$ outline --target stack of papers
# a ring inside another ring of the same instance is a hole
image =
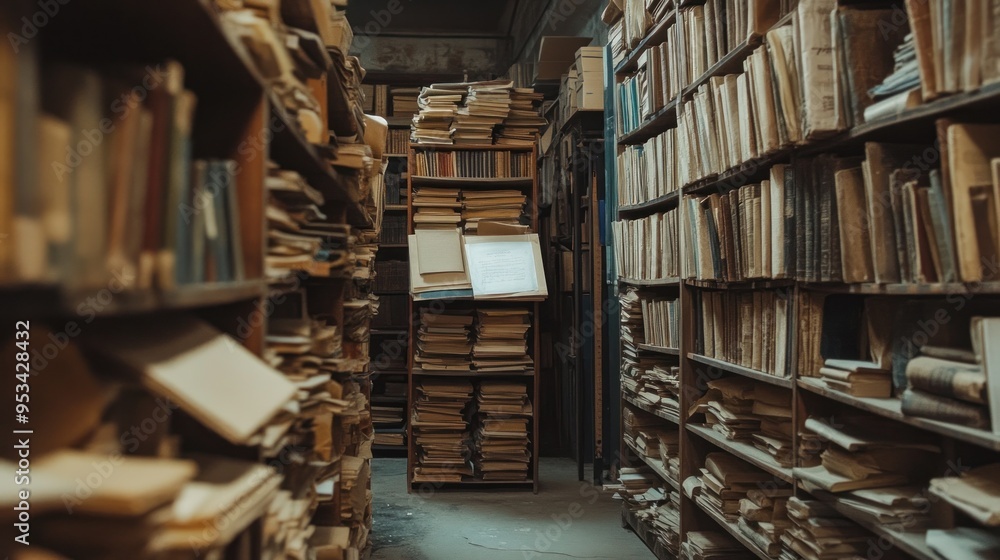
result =
[[[425,144],[450,145],[455,143],[452,137],[452,125],[467,91],[467,87],[463,85],[443,84],[436,84],[422,89],[417,101],[419,113],[414,116],[411,128],[411,139],[412,143]]]
[[[530,88],[516,88],[511,91],[510,97],[511,101],[509,114],[500,128],[496,143],[507,145],[530,145],[536,141],[540,129],[547,125],[547,121],[541,115],[541,104],[544,99],[544,95],[536,92]]]
[[[414,469],[413,482],[461,482],[463,477],[472,476],[473,472],[469,462],[470,454],[467,409],[472,400],[473,388],[471,381],[460,379],[423,379],[417,385],[417,398],[411,418],[414,439],[417,449],[417,463]]]
[[[701,474],[702,490],[696,499],[699,503],[709,509],[717,512],[731,522],[736,522],[740,517],[741,500],[747,497],[748,492],[776,486],[773,476],[725,452],[716,452],[707,454],[704,467],[700,469]],[[769,491],[772,497],[786,497],[792,494],[790,489],[777,487]]]
[[[711,531],[689,531],[686,535],[686,540],[681,546],[681,560],[740,560],[752,558],[744,546],[729,535],[721,532]]]
[[[480,221],[485,220],[509,224],[519,224],[527,198],[520,190],[491,190],[483,191],[466,189],[461,192],[462,201],[461,206],[461,218],[464,223],[464,229],[466,233],[474,233],[478,232]]]
[[[530,371],[534,363],[528,352],[527,336],[530,328],[530,312],[526,309],[477,309],[476,337],[472,352],[472,360],[476,371],[480,373],[495,373],[499,372],[522,373]]]
[[[824,419],[808,418],[805,424],[807,430],[821,437],[829,443],[821,455],[821,464],[813,467],[795,469],[795,476],[802,480],[808,489],[819,489],[835,493],[862,489],[896,487],[918,482],[919,472],[913,465],[928,464],[940,450],[937,446],[921,442],[927,440],[917,432],[903,429],[871,417],[836,419],[836,424]]]
[[[793,525],[782,535],[782,545],[802,558],[842,559],[847,560],[865,556],[874,537],[865,529],[844,517],[826,503],[790,497],[787,503],[788,515]]]
[[[421,92],[420,88],[393,88],[391,92],[392,112],[392,116],[402,116],[411,117],[415,115],[419,112],[418,97]]]
[[[454,229],[462,222],[461,210],[464,206],[459,200],[460,189],[422,187],[415,190],[412,204],[415,209],[414,218],[414,226],[416,230],[431,229]]]
[[[459,109],[453,123],[452,136],[456,144],[470,144],[489,145],[493,143],[493,133],[496,126],[504,122],[510,111],[512,82],[499,80],[491,82],[478,82],[469,84],[464,106]]]
[[[476,395],[479,423],[475,436],[476,455],[475,462],[477,475],[484,480],[520,481],[530,479],[529,469],[531,455],[528,431],[532,410],[525,383],[510,382],[495,380],[482,380]]]
[[[437,313],[424,309],[420,313],[420,325],[417,332],[416,353],[414,359],[421,373],[446,374],[469,374],[472,364],[470,357],[473,348],[472,339],[472,330],[473,317],[470,313],[463,311],[448,311]]]
[[[410,290],[415,299],[440,293],[444,298],[460,295],[471,296],[471,286],[464,257],[464,246],[460,230],[453,227],[448,229],[418,229],[414,235],[408,236],[408,246],[410,261]]]

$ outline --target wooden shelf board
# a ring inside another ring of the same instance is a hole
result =
[[[448,377],[490,378],[491,377],[534,377],[533,370],[522,373],[503,372],[489,373],[481,373],[473,371],[467,371],[449,373],[447,372],[425,372],[420,369],[413,369],[411,374],[415,376]]]
[[[418,176],[414,175],[410,178],[414,185],[460,185],[465,187],[476,186],[488,186],[492,187],[505,186],[532,187],[533,179],[529,177],[503,178],[482,178]]]
[[[792,469],[782,467],[768,454],[747,443],[729,440],[706,426],[695,424],[686,424],[688,430],[720,448],[789,483],[793,482]]]
[[[684,279],[685,285],[698,288],[725,290],[760,290],[790,288],[795,286],[796,281],[788,279],[765,279],[731,282],[711,280]]]
[[[625,284],[640,287],[676,287],[680,285],[680,280],[676,278],[660,279],[649,279],[647,280],[618,277],[618,284]]]
[[[532,151],[533,146],[521,146],[490,144],[449,145],[415,144],[411,143],[410,148],[416,151],[524,151],[528,152]]]
[[[661,21],[657,22],[632,50],[627,54],[625,58],[614,70],[615,75],[620,75],[627,74],[636,70],[638,66],[637,63],[640,56],[648,48],[659,44],[666,40],[668,28],[676,21],[676,9],[672,8],[668,13]]]
[[[408,207],[406,204],[386,204],[384,208],[385,210],[390,212],[403,211],[403,212],[407,211]]]
[[[385,157],[392,158],[408,158],[408,154],[404,153],[386,153],[382,155]]]
[[[652,406],[642,401],[625,391],[622,392],[622,399],[639,409],[654,415],[660,418],[678,425],[680,424],[680,420],[679,416]]]
[[[680,350],[676,348],[664,347],[646,344],[637,345],[638,349],[645,351],[669,355],[680,356]]]
[[[981,283],[940,283],[918,284],[876,284],[872,283],[858,284],[803,283],[799,284],[805,288],[813,291],[857,294],[876,295],[929,296],[956,295],[1000,295],[1000,282],[985,282]]]
[[[734,538],[761,560],[774,560],[762,550],[748,537],[742,533],[736,523],[729,522],[719,513],[703,504],[697,500],[693,500],[698,507],[708,516],[711,518],[724,529]]]
[[[798,378],[799,387],[816,394],[859,409],[949,437],[977,445],[995,451],[1000,451],[1000,437],[986,431],[927,419],[904,415],[901,410],[901,400],[892,398],[883,399],[855,397],[844,393],[827,388],[820,379],[808,378]]]
[[[677,120],[677,100],[673,99],[665,105],[665,106],[641,123],[634,129],[618,137],[618,145],[638,145],[663,132],[675,125]]]
[[[681,490],[679,482],[673,479],[665,468],[650,458],[645,456],[634,447],[626,442],[626,446],[646,465],[652,469],[657,475],[677,491],[680,492]]]
[[[408,334],[409,331],[406,329],[388,329],[372,328],[370,330],[371,334],[376,335],[391,335]]]
[[[630,215],[627,217],[634,218],[640,215],[652,214],[657,211],[668,210],[677,206],[680,199],[680,191],[674,191],[648,201],[631,205],[621,206],[617,209],[620,215],[625,214]]]
[[[402,243],[389,243],[385,244],[379,244],[379,248],[388,249],[393,249],[408,248],[408,244]]]
[[[744,367],[724,361],[693,353],[688,353],[688,359],[708,366],[713,368],[746,377],[766,383],[790,389],[793,387],[794,381],[790,378],[783,378],[764,372]]]

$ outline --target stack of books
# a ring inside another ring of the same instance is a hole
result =
[[[496,144],[520,146],[529,146],[537,140],[540,129],[547,125],[547,120],[541,116],[541,104],[544,98],[543,94],[534,92],[532,88],[516,88],[511,91],[510,98],[510,110],[499,129],[496,140]]]
[[[511,101],[511,82],[498,81],[491,82],[478,82],[469,84],[465,104],[459,109],[453,123],[452,134],[455,144],[484,145],[493,145],[493,135],[495,127],[504,122],[510,113]]]
[[[462,220],[460,210],[463,205],[459,200],[460,189],[423,187],[415,190],[412,203],[415,210],[413,219],[415,229],[452,229],[458,227]]]
[[[470,477],[474,474],[470,463],[469,432],[469,418],[467,414],[473,395],[473,387],[471,381],[460,379],[423,379],[416,386],[417,397],[413,407],[411,422],[417,453],[417,459],[413,477],[413,482],[461,482],[464,477]]]
[[[519,190],[474,190],[466,189],[461,192],[462,200],[462,210],[461,214],[465,233],[477,233],[479,221],[486,220],[493,222],[513,224],[519,224],[528,197]]]
[[[413,116],[413,123],[411,127],[411,139],[412,143],[425,144],[451,145],[455,142],[452,136],[453,122],[458,112],[459,106],[465,98],[466,87],[459,88],[439,85],[433,85],[422,89],[418,99],[419,113]]]
[[[468,313],[453,311],[433,313],[425,309],[420,312],[420,325],[417,332],[417,351],[414,359],[417,366],[422,372],[440,374],[470,373],[472,363],[470,357],[473,349],[472,334],[473,316]]]
[[[500,372],[519,373],[529,372],[534,364],[528,352],[527,338],[530,327],[530,312],[525,309],[480,309],[476,311],[475,340],[472,351],[472,362],[476,372],[483,373],[496,373]]]
[[[520,481],[530,479],[529,467],[531,459],[530,442],[528,432],[532,409],[525,383],[491,380],[484,380],[479,383],[476,398],[479,425],[475,434],[475,465],[477,477],[486,480]]]

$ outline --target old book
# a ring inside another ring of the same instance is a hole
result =
[[[840,252],[844,283],[866,283],[875,281],[871,253],[870,236],[867,217],[864,176],[861,168],[836,171],[835,180],[841,248]]]
[[[773,73],[774,89],[776,96],[776,115],[778,119],[780,137],[782,145],[802,141],[800,84],[793,44],[793,26],[784,26],[768,32],[766,38],[770,67]]]
[[[995,277],[997,273],[999,239],[997,221],[997,193],[994,188],[990,159],[1000,156],[1000,125],[955,124],[947,128],[948,142],[947,155],[951,176],[951,190],[959,272],[963,282],[974,282]]]
[[[921,92],[924,101],[929,101],[938,95],[937,82],[934,55],[936,47],[932,30],[931,6],[932,2],[921,0],[906,0],[906,13],[909,20],[909,27],[914,36],[914,43],[921,81]]]
[[[847,126],[856,126],[864,121],[864,111],[873,101],[868,91],[879,83],[894,70],[893,50],[901,43],[907,29],[899,26],[887,26],[894,12],[890,9],[854,9],[842,6],[839,11],[840,25],[844,50],[844,70],[848,78],[847,105],[850,117]]]
[[[931,241],[927,234],[925,225],[924,216],[929,214],[929,207],[927,203],[927,186],[918,185],[916,181],[907,181],[902,188],[902,192],[904,215],[904,228],[906,235],[906,243],[909,262],[910,281],[919,284],[938,281],[931,245]]]
[[[1000,525],[1000,476],[1000,464],[995,463],[962,472],[958,477],[947,477],[931,479],[929,489],[934,495],[942,498],[952,505],[982,524],[993,527]]]
[[[950,397],[977,404],[987,404],[986,383],[986,375],[981,365],[953,361],[923,356],[919,356],[909,361],[906,368],[907,380],[911,388],[938,395]]]
[[[971,330],[973,347],[986,374],[988,391],[990,417],[993,434],[1000,434],[1000,392],[992,390],[1000,384],[1000,318],[992,317],[973,317],[971,321]]]
[[[899,255],[897,249],[898,243],[894,221],[891,186],[891,174],[896,169],[901,169],[912,156],[922,151],[922,147],[916,146],[867,142],[865,146],[866,157],[865,164],[865,187],[875,281],[879,283],[897,283],[902,280]]]
[[[237,341],[199,320],[187,315],[158,321],[154,330],[141,322],[108,326],[88,332],[88,341],[101,356],[134,376],[153,392],[168,398],[193,417],[233,443],[246,443],[283,407],[294,397],[297,388],[280,373],[262,362]],[[240,399],[231,399],[231,391],[234,386],[244,387]]]
[[[803,99],[803,138],[811,139],[830,135],[838,130],[834,108],[833,85],[835,78],[833,74],[833,48],[829,14],[836,6],[835,0],[803,0],[798,3],[797,12],[798,37],[796,43],[802,71],[802,91],[807,92]]]
[[[933,169],[929,174],[929,180],[930,186],[927,192],[930,219],[934,232],[932,239],[935,246],[939,264],[938,277],[941,282],[949,283],[957,281],[957,267],[955,257],[954,232],[950,210],[950,203],[946,198],[942,183],[941,172]]]
[[[903,392],[901,409],[903,414],[946,422],[974,428],[987,428],[989,424],[989,410],[985,407],[913,389],[907,389]]]
[[[904,474],[894,473],[877,474],[860,480],[853,480],[847,477],[831,472],[823,466],[805,468],[795,468],[794,472],[796,477],[804,480],[826,491],[837,493],[868,488],[876,488],[888,486],[905,485],[908,480]]]

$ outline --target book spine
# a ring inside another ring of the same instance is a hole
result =
[[[905,415],[931,419],[956,424],[973,428],[985,428],[988,424],[988,410],[984,407],[930,394],[915,390],[907,389],[902,396],[901,410]]]
[[[949,397],[976,404],[986,404],[986,375],[981,366],[926,357],[918,357],[909,361],[906,368],[906,376],[908,383],[911,388],[942,396]]]

